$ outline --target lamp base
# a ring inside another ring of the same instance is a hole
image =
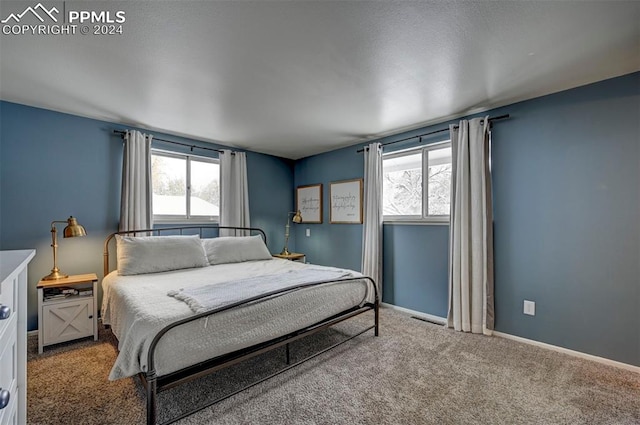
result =
[[[69,277],[69,276],[63,273],[62,273],[58,270],[52,270],[52,272],[48,275],[42,278],[42,280],[47,280],[45,281],[52,280],[56,280],[63,279]]]
[[[279,255],[289,255],[292,253],[288,251],[287,247],[285,247]]]

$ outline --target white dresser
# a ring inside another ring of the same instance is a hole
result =
[[[26,393],[27,323],[27,266],[29,262],[35,255],[35,250],[17,250],[15,251],[0,251],[0,425],[21,425],[26,423]]]

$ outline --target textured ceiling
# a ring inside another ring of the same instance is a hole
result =
[[[228,145],[295,159],[440,121],[640,70],[640,2],[528,1],[453,1],[389,2],[340,1],[112,2],[42,2],[43,6],[60,5],[68,11],[80,4],[84,9],[126,12],[122,35],[0,35],[0,95],[1,99]],[[2,3],[0,13],[2,19],[37,2]]]

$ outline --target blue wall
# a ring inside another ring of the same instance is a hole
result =
[[[292,226],[292,236],[295,230],[295,246],[297,251],[305,253],[307,261],[312,263],[360,270],[361,254],[362,225],[356,224],[329,224],[329,182],[363,177],[363,154],[356,154],[356,148],[350,147],[296,161],[295,168],[295,186],[318,183],[322,183],[323,207],[323,217],[322,224],[302,224]],[[310,237],[305,236],[305,229],[310,229]]]
[[[391,304],[445,318],[447,314],[448,288],[447,284],[448,274],[448,247],[449,225],[394,225],[388,224],[384,226],[383,241],[383,301]]]
[[[29,329],[37,329],[37,297],[35,287],[39,279],[49,273],[53,263],[50,234],[50,221],[63,220],[73,214],[88,232],[87,238],[59,238],[59,265],[63,272],[70,274],[95,273],[102,278],[102,244],[106,235],[117,230],[119,217],[122,153],[122,140],[112,133],[114,129],[124,129],[124,126],[7,102],[0,102],[0,250],[36,248],[37,253],[29,268],[29,304],[28,309]],[[251,152],[247,152],[248,176],[252,225],[265,228],[271,251],[279,252],[284,241],[283,230],[287,213],[293,204],[293,161]],[[210,147],[210,144],[153,132],[159,138]],[[197,150],[197,154],[208,155],[207,151]]]
[[[494,204],[496,330],[640,366],[640,72],[629,75],[489,111],[491,117],[510,113],[511,119],[495,123],[492,136],[492,157]],[[448,226],[386,225],[384,229],[384,278],[383,301],[437,316],[446,316],[447,302]],[[311,262],[360,268],[362,225],[329,225],[326,210],[323,224],[299,226],[312,229],[310,238],[298,229],[296,236],[296,250],[307,253]],[[363,177],[362,154],[355,154],[360,145],[298,160],[295,167],[295,185],[323,183],[325,210],[328,203],[327,187],[330,181]],[[380,140],[386,142],[447,127],[448,122]],[[536,301],[536,316],[525,316],[522,312],[524,299]],[[416,144],[410,141],[393,146],[394,150]],[[429,144],[442,140],[443,135],[422,141]]]
[[[640,72],[630,75],[517,104],[497,111],[510,113],[513,118],[495,126],[493,149],[494,212],[496,284],[496,328],[501,331],[640,366]],[[522,299],[536,300],[536,317],[522,315]]]

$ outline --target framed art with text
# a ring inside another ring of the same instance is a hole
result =
[[[297,211],[300,211],[302,218],[302,223],[322,223],[323,206],[322,199],[322,184],[312,184],[314,185],[298,186],[296,192],[296,207]]]
[[[339,224],[361,224],[363,221],[362,199],[363,195],[363,179],[348,180],[333,182],[330,183],[330,223]]]

